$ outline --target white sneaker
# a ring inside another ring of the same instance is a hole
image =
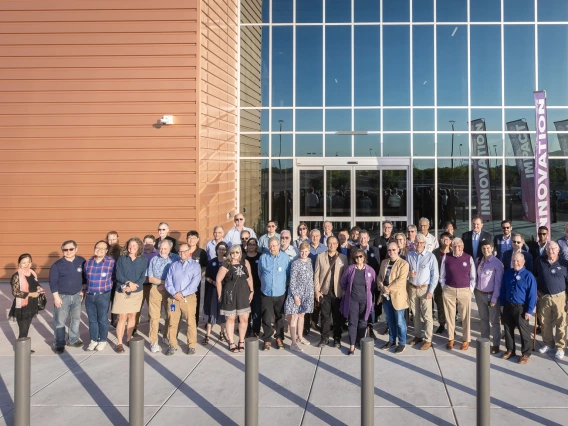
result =
[[[100,343],[96,341],[91,341],[88,346],[86,350],[89,351],[94,351],[98,345]]]
[[[563,359],[564,355],[564,350],[560,349],[558,349],[555,354],[555,358],[558,359]]]
[[[162,339],[162,343],[167,346],[169,346],[169,341],[167,337],[163,337]]]
[[[291,344],[290,346],[290,350],[298,352],[303,352],[303,349],[301,348],[296,344]]]
[[[97,353],[99,351],[100,351],[104,350],[107,344],[107,342],[105,341],[103,342],[99,342],[96,348]]]
[[[158,342],[157,342],[151,345],[151,352],[153,353],[157,353],[161,351],[161,348]]]
[[[298,342],[304,345],[310,345],[310,342],[306,339],[303,337],[297,339]]]
[[[543,354],[547,353],[550,349],[551,348],[546,345],[545,345],[540,348],[539,348],[538,352],[542,354]]]

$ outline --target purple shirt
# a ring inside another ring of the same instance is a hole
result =
[[[501,261],[493,255],[487,261],[483,258],[480,258],[477,263],[477,276],[476,289],[485,293],[493,293],[491,299],[492,304],[498,302],[504,271],[504,267]]]

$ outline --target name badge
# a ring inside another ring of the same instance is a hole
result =
[[[486,275],[491,275],[492,270],[491,272],[491,270],[488,270],[486,271],[485,272]]]
[[[280,267],[278,267],[278,272],[281,272],[282,270],[282,268]]]
[[[551,273],[554,274],[556,273],[556,270],[555,269],[551,269]]]
[[[518,281],[522,278],[518,275],[515,277],[517,281]]]
[[[341,266],[342,264],[342,263],[339,259],[338,261],[338,265]]]
[[[259,262],[258,258],[255,262],[256,263],[258,264]]]
[[[370,277],[371,277],[371,273],[367,273],[367,276]]]
[[[466,267],[467,267],[467,262],[463,262],[463,266]]]
[[[374,253],[370,253],[370,257],[374,257]]]
[[[77,272],[80,272],[78,273],[82,272],[82,268],[80,266],[78,269],[77,267]]]
[[[421,268],[424,269],[425,269],[426,265],[421,265]]]
[[[106,273],[102,273],[101,276],[102,277],[104,278],[108,275]]]
[[[217,266],[217,262],[212,262],[212,266]]]

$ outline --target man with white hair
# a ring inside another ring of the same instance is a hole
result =
[[[419,233],[425,237],[426,244],[425,249],[428,252],[432,252],[439,247],[438,241],[435,236],[429,233],[430,222],[427,218],[423,217],[419,221],[418,225],[419,229]]]
[[[224,238],[224,241],[232,245],[237,244],[241,244],[241,232],[246,229],[250,234],[250,238],[258,238],[253,230],[244,226],[245,222],[245,217],[241,213],[237,213],[234,218],[235,227],[230,229],[226,234]]]
[[[168,223],[164,222],[160,222],[158,226],[158,233],[159,237],[155,239],[154,246],[155,250],[159,250],[161,242],[165,240],[170,240],[172,243],[172,248],[171,252],[175,254],[178,253],[176,248],[177,242],[175,238],[169,236],[170,229]]]
[[[213,232],[213,239],[207,242],[206,246],[206,250],[209,261],[217,256],[216,249],[217,244],[224,240],[225,233],[224,228],[220,225],[215,225]],[[228,242],[228,246],[230,249],[231,244]]]
[[[291,261],[295,260],[299,254],[298,249],[291,245],[292,239],[291,232],[288,230],[282,230],[280,234],[280,245],[281,251],[288,255]]]
[[[512,258],[515,253],[521,253],[525,259],[525,263],[524,268],[533,273],[533,259],[531,254],[523,250],[525,243],[524,237],[519,233],[513,233],[511,238],[512,242],[513,248],[504,252],[502,256],[502,260],[504,267],[505,271],[512,268]]]
[[[332,222],[326,220],[323,224],[323,231],[322,240],[321,240],[323,245],[327,245],[327,238],[332,237],[334,236],[333,231],[333,226]]]

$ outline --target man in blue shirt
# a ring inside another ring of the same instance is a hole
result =
[[[280,241],[280,235],[276,231],[276,225],[275,221],[271,220],[267,223],[266,229],[267,233],[261,236],[258,242],[258,251],[261,253],[268,253],[269,251],[268,246],[268,242],[271,238],[275,237]]]
[[[169,325],[168,331],[169,345],[166,355],[173,355],[177,349],[177,335],[180,318],[183,312],[188,325],[187,330],[188,354],[192,355],[196,353],[197,330],[196,325],[196,314],[197,298],[196,293],[201,281],[201,267],[199,263],[191,258],[189,244],[180,244],[179,251],[180,260],[171,264],[166,277],[165,284],[165,290],[169,293],[168,302],[170,308],[168,313]]]
[[[73,240],[68,240],[62,244],[61,249],[63,253],[63,257],[55,262],[51,267],[49,280],[50,286],[54,299],[54,325],[55,342],[53,347],[55,354],[62,354],[65,349],[65,329],[67,317],[70,316],[68,346],[75,347],[82,347],[83,343],[80,338],[79,332],[81,309],[81,304],[85,294],[83,270],[85,259],[76,255],[77,251],[77,243]]]
[[[537,295],[537,284],[534,276],[524,268],[525,258],[521,252],[517,252],[513,255],[512,262],[513,267],[505,272],[501,287],[500,298],[501,309],[505,335],[506,351],[500,358],[508,359],[515,354],[514,328],[518,327],[521,338],[521,349],[522,355],[517,363],[522,364],[527,364],[533,348],[533,344],[529,322],[536,305]]]
[[[269,252],[261,255],[258,266],[258,272],[261,282],[261,304],[263,337],[264,343],[263,350],[269,350],[271,347],[270,339],[273,333],[272,324],[274,323],[276,330],[275,336],[278,349],[283,349],[284,329],[284,304],[286,296],[286,286],[289,274],[289,269],[290,261],[289,256],[280,250],[280,243],[278,238],[272,237],[268,243]]]

